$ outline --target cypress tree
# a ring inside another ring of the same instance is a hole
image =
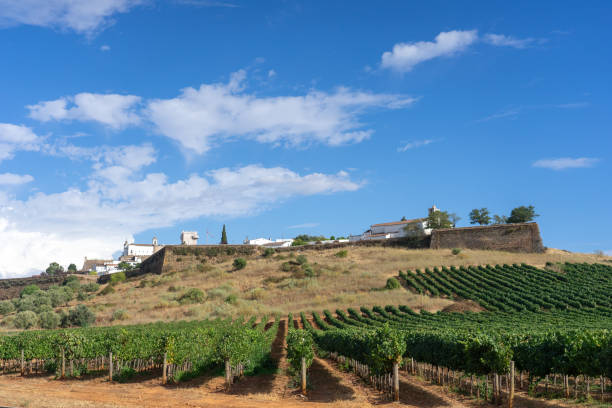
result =
[[[223,226],[221,240],[220,244],[228,244],[227,236],[226,232],[226,228],[225,223]]]

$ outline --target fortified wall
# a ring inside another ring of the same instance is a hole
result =
[[[263,252],[266,248],[261,246],[249,245],[167,245],[143,261],[138,269],[125,273],[128,278],[145,274],[160,274],[189,267],[203,267],[206,263],[221,261],[242,256],[246,257]],[[429,248],[429,236],[419,238],[400,238],[383,240],[361,241],[356,242],[298,246],[274,249],[278,253],[287,252],[318,251],[360,246],[398,247],[409,248]],[[103,275],[98,278],[98,283],[107,283],[110,279],[110,275]]]
[[[440,229],[432,231],[430,249],[456,248],[462,248],[484,250],[496,250],[500,251],[534,253],[544,252],[544,248],[537,223],[522,223],[518,224],[502,224],[498,225],[469,227],[446,229]]]

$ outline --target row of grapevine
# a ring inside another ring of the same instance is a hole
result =
[[[241,366],[241,372],[248,373],[260,366],[268,357],[273,339],[276,334],[277,322],[269,329],[265,331],[266,318],[258,325],[254,327],[255,318],[247,322],[223,320],[196,322],[161,323],[130,326],[96,327],[87,328],[41,331],[27,331],[11,336],[0,336],[0,360],[3,366],[16,367],[15,361],[19,361],[21,367],[33,361],[38,365],[43,361],[60,370],[60,363],[76,361],[87,366],[99,366],[98,362],[102,361],[102,366],[115,364],[114,371],[123,366],[138,370],[146,370],[159,367],[163,364],[166,373],[182,374],[179,367],[195,373],[225,363],[232,367]]]
[[[612,298],[608,295],[612,290],[612,267],[607,265],[575,264],[568,264],[562,266],[564,274],[523,264],[506,265],[439,268],[411,271],[399,272],[399,277],[404,281],[406,286],[419,293],[427,293],[433,296],[444,295],[448,297],[458,296],[465,299],[472,299],[489,311],[514,312],[549,310],[554,309],[560,310],[601,307],[612,307]]]

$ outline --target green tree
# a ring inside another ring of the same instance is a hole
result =
[[[434,211],[428,216],[427,221],[427,228],[433,229],[452,228],[453,224],[447,211]]]
[[[504,216],[501,216],[496,214],[496,215],[493,216],[493,224],[503,224],[507,223],[508,217]]]
[[[459,216],[455,213],[449,213],[449,220],[451,221],[453,229],[454,228],[455,228],[457,223],[463,218]]]
[[[531,205],[529,206],[523,206],[517,207],[512,210],[510,215],[507,219],[507,223],[521,223],[533,221],[534,218],[540,216],[535,213],[535,208]]]
[[[45,329],[56,329],[60,325],[61,319],[60,315],[52,311],[45,311],[40,314],[39,317],[40,322],[40,326]]]
[[[228,244],[227,234],[226,231],[226,227],[224,223],[222,230],[222,232],[220,244],[224,245],[227,244]]]
[[[491,222],[491,218],[489,210],[486,208],[482,208],[480,209],[473,209],[470,213],[469,215],[470,219],[470,224],[489,225]]]
[[[39,320],[38,316],[33,311],[24,311],[17,313],[14,320],[14,324],[16,328],[23,329],[28,329],[38,324]]]
[[[123,271],[129,271],[133,269],[132,265],[130,263],[123,261],[119,263],[118,268]]]
[[[53,263],[50,263],[48,268],[46,269],[46,273],[49,275],[54,275],[63,273],[64,271],[63,267],[56,262],[51,262]]]
[[[21,298],[31,295],[39,291],[40,291],[40,289],[37,285],[33,284],[31,284],[26,286],[21,290],[20,295]]]
[[[15,310],[15,306],[12,302],[8,300],[3,300],[5,301],[0,301],[0,315],[5,315],[11,313]]]
[[[94,313],[84,305],[78,305],[75,309],[71,309],[68,314],[68,319],[69,323],[73,326],[87,327],[94,322],[96,318]]]
[[[75,264],[73,263],[71,263],[68,267],[67,271],[69,272],[67,273],[75,273],[77,272],[77,268]]]

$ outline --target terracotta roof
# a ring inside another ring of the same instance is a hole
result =
[[[392,222],[382,223],[370,225],[372,226],[370,227],[385,226],[397,225],[406,224],[418,222],[425,220],[425,218],[417,218],[419,219],[414,219],[402,221],[398,221]]]
[[[92,270],[93,267],[99,265],[103,265],[108,262],[114,262],[114,260],[113,259],[107,260],[103,260],[87,259],[84,263],[82,269],[80,270],[84,271],[88,271]]]

